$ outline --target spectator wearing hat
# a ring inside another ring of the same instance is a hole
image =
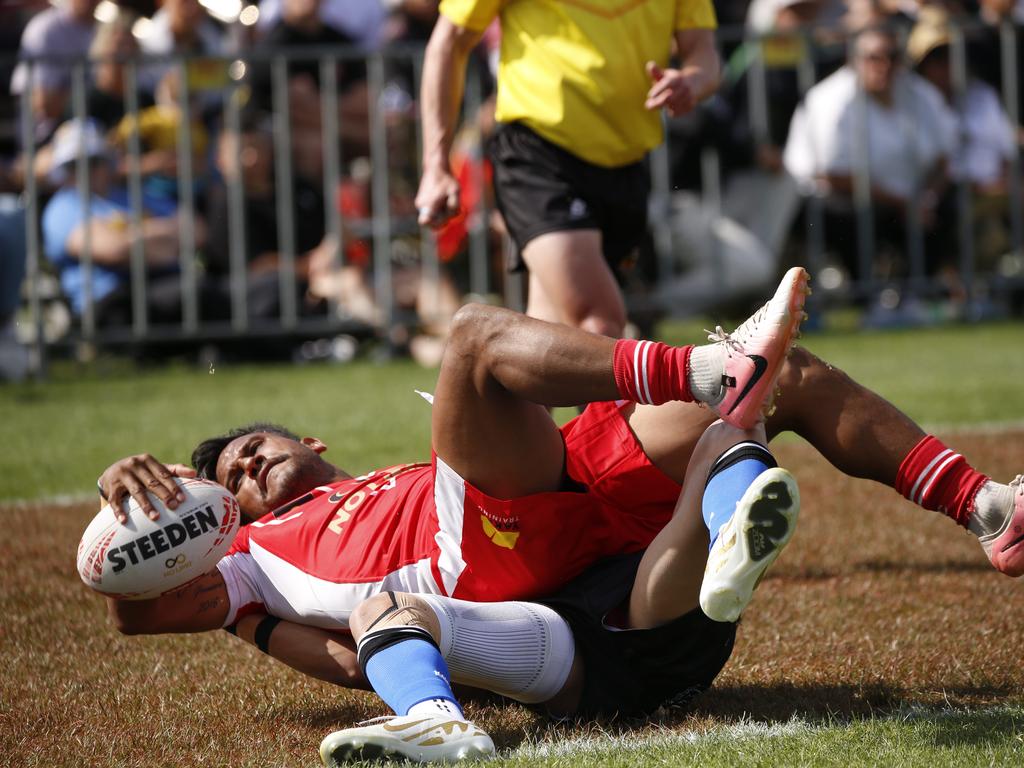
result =
[[[133,245],[141,238],[147,270],[150,318],[157,322],[171,322],[180,316],[180,289],[176,273],[179,257],[178,220],[175,216],[153,217],[145,212],[138,232],[131,224],[132,211],[126,189],[116,183],[112,153],[95,121],[74,119],[62,124],[54,134],[52,158],[53,173],[63,184],[46,205],[42,218],[43,252],[59,272],[62,289],[75,315],[85,312],[88,294],[94,304],[97,323],[101,325],[129,324],[131,313],[129,266]],[[82,153],[88,160],[88,203],[84,205],[72,167]],[[196,240],[200,245],[204,239],[204,227],[197,221]],[[87,270],[83,262],[87,251],[90,264]]]
[[[950,176],[953,181],[969,185],[972,192],[972,223],[976,259],[989,265],[1010,248],[1007,217],[1007,199],[1012,158],[1017,149],[1014,128],[1000,101],[999,96],[991,86],[965,72],[962,89],[957,89],[950,55],[951,43],[948,12],[936,7],[925,7],[921,12],[907,42],[908,55],[916,71],[938,89],[956,118],[958,142],[950,160]],[[950,210],[944,220],[955,221],[956,211]],[[947,197],[949,208],[953,208],[952,199]]]
[[[922,10],[907,42],[908,55],[916,71],[938,90],[956,117],[959,141],[950,161],[950,174],[953,180],[969,182],[976,192],[984,194],[1004,194],[1007,189],[1010,162],[1015,149],[1014,130],[995,90],[984,82],[966,73],[963,93],[956,93],[950,56],[949,14],[937,7],[927,7]]]

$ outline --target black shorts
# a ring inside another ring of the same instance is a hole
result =
[[[628,598],[642,553],[608,558],[588,570],[550,598],[538,601],[554,609],[568,622],[574,634],[577,650],[584,663],[584,685],[578,715],[582,717],[633,717],[647,714],[666,704],[682,705],[709,687],[731,655],[737,624],[712,621],[698,608],[669,623],[652,629],[634,630],[611,630],[602,622],[608,612],[624,604]]]
[[[646,233],[649,180],[643,161],[611,169],[591,164],[543,138],[521,123],[502,124],[489,141],[488,152],[493,165],[495,196],[507,228],[516,246],[516,253],[511,256],[510,271],[522,271],[525,267],[520,254],[528,242],[537,236],[551,232],[586,229],[600,229],[605,258],[617,277],[632,264]]]

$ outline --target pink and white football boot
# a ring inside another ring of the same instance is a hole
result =
[[[741,429],[749,429],[773,411],[774,388],[783,363],[798,333],[799,325],[806,316],[803,311],[806,296],[810,294],[808,273],[801,267],[794,267],[787,272],[772,298],[734,331],[730,334],[717,327],[714,333],[709,333],[709,341],[721,343],[725,353],[723,380],[725,396],[713,409],[722,420]]]
[[[1001,572],[1012,577],[1024,576],[1024,475],[1019,475],[1008,485],[1015,490],[1013,497],[1013,511],[1007,514],[1001,529],[978,537],[979,541],[994,567]]]

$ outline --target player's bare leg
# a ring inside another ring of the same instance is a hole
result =
[[[618,338],[622,335],[626,322],[626,310],[619,286],[603,255],[601,233],[597,230],[570,230],[543,234],[531,240],[523,250],[523,258],[529,270],[529,282],[527,314],[532,317],[561,323],[597,334]]]
[[[962,457],[945,464],[945,459],[957,456],[938,441],[926,435],[919,425],[887,400],[850,378],[846,373],[797,346],[785,364],[778,380],[779,397],[775,401],[776,411],[765,421],[768,440],[787,430],[800,435],[840,471],[852,477],[872,480],[896,489],[916,503],[933,510],[940,508],[979,537],[989,558],[997,569],[1014,577],[1024,572],[1024,495],[1014,493],[1020,487],[996,483],[971,470]],[[715,414],[688,403],[672,403],[654,408],[638,405],[629,416],[629,422],[652,462],[679,482],[679,467],[685,467],[704,429],[715,420]],[[934,456],[944,457],[929,469]]]
[[[716,548],[727,549],[734,543],[728,540],[733,515],[741,512],[739,501],[745,498],[746,491],[763,475],[780,471],[769,468],[775,464],[764,447],[766,440],[763,425],[742,431],[718,421],[708,428],[696,445],[683,482],[683,490],[672,518],[648,548],[640,564],[629,602],[629,626],[637,628],[654,627],[671,621],[698,607],[708,559],[709,536],[716,536],[722,528],[722,541],[715,541]],[[714,504],[716,492],[709,484],[709,475],[718,462],[729,463],[730,456],[752,462],[748,481],[741,478],[732,481],[727,503],[708,510],[710,518],[702,512],[709,499]],[[791,534],[795,517],[786,520],[785,531],[773,532],[771,559],[756,563],[757,573],[741,574],[745,580],[743,599],[737,603],[741,608],[748,601],[754,584]],[[733,621],[737,616],[721,617],[715,614],[714,619]],[[726,584],[734,591],[735,584]]]
[[[744,325],[749,346],[727,335],[714,345],[675,348],[653,342],[616,340],[558,324],[547,323],[494,307],[466,306],[457,313],[434,395],[432,431],[436,455],[466,480],[492,496],[507,498],[558,489],[563,481],[563,448],[560,434],[542,406],[570,406],[588,402],[622,399],[653,404],[696,399],[729,407],[723,417],[747,427],[759,420],[800,320],[807,277],[802,269],[790,270],[770,304]]]

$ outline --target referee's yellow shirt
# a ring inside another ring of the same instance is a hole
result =
[[[500,122],[520,121],[545,138],[593,164],[612,168],[634,162],[663,140],[660,113],[644,109],[644,101],[651,84],[644,67],[649,59],[664,67],[668,62],[674,30],[716,28],[716,20],[711,0],[441,0],[440,12],[455,25],[482,32],[499,13],[502,30],[496,115]]]

